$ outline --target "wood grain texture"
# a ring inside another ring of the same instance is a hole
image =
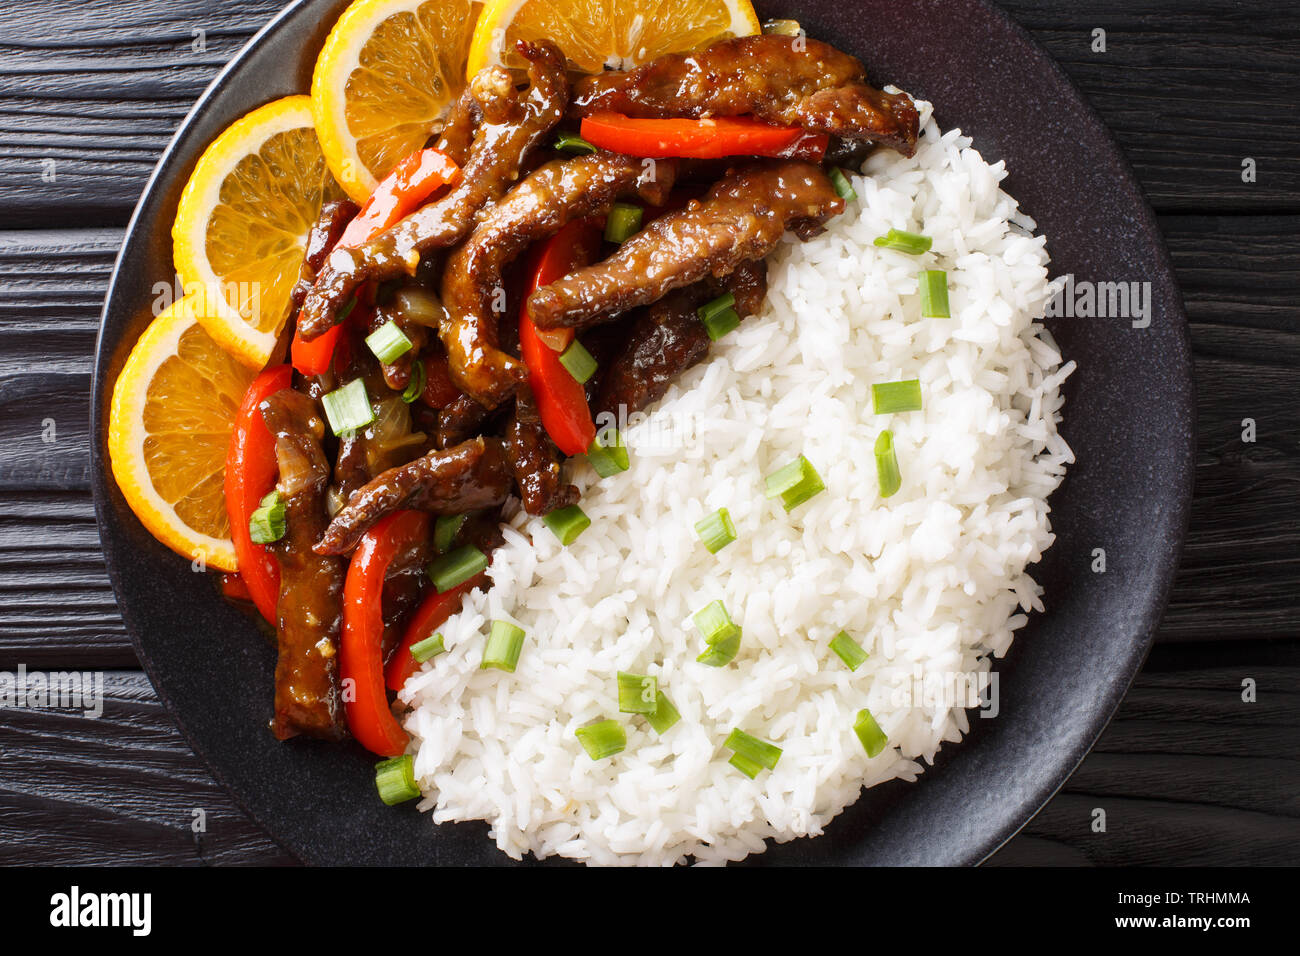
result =
[[[1199,439],[1191,534],[1156,648],[1109,729],[1060,794],[990,862],[998,864],[1300,863],[1300,597],[1300,273],[1300,57],[1300,5],[1232,0],[1052,0],[1005,0],[1000,4],[1057,58],[1115,132],[1160,216],[1190,317],[1198,393]],[[88,390],[99,311],[123,225],[156,159],[197,95],[238,47],[281,6],[280,0],[90,0],[71,8],[54,0],[8,0],[0,10],[0,670],[108,668],[106,715],[97,721],[54,710],[0,709],[0,863],[286,863],[292,861],[240,812],[188,749],[135,663],[99,554],[89,489]],[[1256,704],[1240,700],[1245,677],[1259,684]],[[1241,159],[1257,160],[1257,182],[1241,180]],[[207,833],[190,829],[195,808],[206,810]],[[1105,834],[1090,828],[1096,807],[1108,814]],[[1089,48],[1097,27],[1106,30],[1106,53]],[[1255,420],[1256,441],[1242,441],[1243,419]]]
[[[1183,660],[1174,648],[1160,648],[1153,661],[1157,669],[1141,676],[1096,748],[1050,805],[990,861],[995,865],[1062,864],[1096,865],[1181,863],[1294,865],[1300,861],[1300,807],[1293,786],[1300,758],[1300,655],[1270,655],[1277,663],[1246,662],[1234,667]],[[268,865],[292,860],[243,816],[184,744],[139,672],[110,671],[105,676],[106,700],[103,717],[94,720],[64,710],[0,709],[0,863],[74,863],[97,859],[144,864],[238,863]],[[1241,701],[1241,679],[1254,678],[1259,698],[1253,705]],[[207,832],[198,837],[190,830],[195,808],[205,811]],[[1092,832],[1095,809],[1106,811],[1106,832]],[[37,861],[30,833],[41,832]]]
[[[260,831],[214,781],[181,738],[142,672],[110,671],[104,674],[104,715],[92,720],[78,712],[21,708],[0,709],[0,865],[79,865],[107,860],[118,865],[283,864],[293,860]],[[203,833],[195,833],[196,810],[202,811]]]
[[[1155,208],[1224,213],[1300,211],[1300,59],[1294,55],[1300,36],[1300,5],[1203,0],[1192,6],[1181,0],[1093,0],[1080,4],[1003,0],[1000,5],[1032,33],[1085,91],[1130,157]],[[280,0],[132,0],[129,17],[114,0],[81,3],[71,25],[66,15],[51,16],[52,0],[7,0],[0,24],[0,228],[49,226],[51,195],[70,201],[68,226],[110,225],[124,222],[165,144],[200,92],[247,39],[283,6]],[[1242,159],[1256,159],[1257,181],[1242,183]],[[1092,52],[1094,28],[1106,30],[1106,53]],[[55,163],[56,183],[42,181],[48,159]],[[203,30],[204,50],[196,51],[194,30]]]

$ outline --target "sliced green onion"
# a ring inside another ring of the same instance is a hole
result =
[[[717,316],[733,308],[736,300],[733,293],[728,292],[700,306],[696,311],[700,320],[707,323],[709,319]]]
[[[724,743],[724,747],[747,759],[769,770],[775,768],[783,752],[781,748],[746,733],[738,728],[734,728]]]
[[[591,520],[578,505],[573,505],[554,510],[543,517],[543,522],[554,534],[563,546],[568,546],[591,524]]]
[[[604,240],[614,243],[622,243],[640,230],[643,214],[643,207],[633,204],[615,203],[608,215],[604,233]]]
[[[390,364],[414,346],[395,320],[391,320],[365,337],[365,343],[382,364]]]
[[[627,741],[625,729],[616,720],[608,719],[600,722],[576,729],[575,734],[589,757],[593,760],[605,759],[623,751],[626,747]]]
[[[357,304],[357,298],[353,295],[339,310],[335,321],[335,325],[340,324],[348,318]]]
[[[471,545],[464,545],[436,559],[428,565],[427,572],[437,591],[443,593],[470,579],[487,568],[489,559],[478,548]]]
[[[766,478],[766,497],[770,499],[781,496],[785,511],[789,512],[825,489],[825,485],[807,458],[801,455],[794,461],[784,466]]]
[[[440,632],[410,646],[410,654],[417,663],[423,663],[445,652],[444,638]]]
[[[934,241],[931,237],[919,234],[891,228],[884,236],[877,237],[874,241],[874,245],[878,247],[892,249],[914,255],[920,255],[930,250]]]
[[[702,540],[709,552],[715,554],[728,544],[736,540],[737,536],[735,527],[730,517],[728,510],[724,507],[695,523],[694,527],[697,534]]]
[[[516,667],[526,634],[522,629],[507,621],[494,620],[484,650],[479,669],[494,668],[513,673]]]
[[[736,633],[732,636],[709,645],[703,653],[696,658],[697,662],[715,667],[721,667],[730,663],[738,653],[741,644],[742,632],[738,627]]]
[[[889,741],[887,736],[879,726],[868,709],[863,709],[858,712],[853,728],[868,756],[874,757],[881,753]]]
[[[424,362],[420,360],[412,361],[410,379],[401,396],[403,402],[410,405],[417,400],[424,391],[427,381],[427,375]]]
[[[741,320],[735,309],[729,308],[702,321],[711,341],[718,341],[739,326]]]
[[[575,154],[596,152],[596,147],[591,143],[575,133],[561,132],[557,137],[554,144],[556,150],[569,152]]]
[[[249,521],[249,531],[252,542],[259,544],[268,544],[280,540],[286,532],[286,504],[282,495],[277,491],[273,491],[261,499],[260,505],[251,515]]]
[[[873,409],[875,414],[884,414],[915,411],[922,409],[921,387],[918,379],[872,384]]]
[[[611,428],[597,434],[587,452],[588,460],[601,478],[608,478],[615,474],[628,470],[630,461],[628,452],[621,435],[616,429]]]
[[[597,370],[597,363],[590,353],[576,338],[559,357],[560,362],[577,382],[584,385]]]
[[[858,198],[849,178],[845,171],[839,168],[831,168],[828,177],[835,191],[839,197],[848,201],[853,201]]]
[[[715,600],[693,614],[693,622],[704,638],[706,643],[712,645],[728,639],[740,633],[740,629],[731,619],[721,600]]]
[[[435,551],[440,554],[446,553],[450,549],[453,542],[468,518],[468,514],[458,514],[454,515],[440,515],[435,519],[434,532],[434,543]]]
[[[375,780],[380,799],[387,805],[392,806],[420,796],[420,791],[415,781],[413,769],[413,758],[409,753],[377,763],[375,767]]]
[[[658,695],[657,677],[627,673],[619,671],[617,675],[617,681],[620,712],[627,713],[652,714],[656,711]]]
[[[652,712],[645,715],[647,721],[656,733],[662,735],[680,720],[680,714],[661,689],[656,696],[655,708]]]
[[[857,643],[844,631],[840,631],[829,643],[830,648],[844,663],[851,671],[855,671],[861,664],[867,660],[868,655],[862,647]]]
[[[950,318],[946,272],[942,270],[924,270],[919,273],[919,286],[921,301],[921,317]]]
[[[752,780],[764,769],[761,764],[739,753],[733,753],[728,762],[734,767],[739,770]]]
[[[333,432],[336,436],[351,432],[370,424],[375,418],[363,380],[358,378],[340,388],[326,394],[321,398],[324,410]]]
[[[890,497],[901,488],[901,475],[893,442],[893,433],[885,429],[875,441],[874,451],[880,494],[882,498]]]

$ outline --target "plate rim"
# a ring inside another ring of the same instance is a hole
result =
[[[1112,721],[1147,658],[1170,598],[1190,524],[1196,448],[1195,378],[1191,359],[1190,326],[1165,237],[1127,155],[1092,103],[1051,54],[1005,10],[989,0],[948,0],[939,7],[955,17],[961,4],[981,9],[1015,34],[1077,99],[1092,134],[1102,139],[1124,174],[1118,179],[1126,194],[1124,206],[1133,212],[1155,244],[1154,270],[1168,277],[1173,297],[1169,319],[1177,341],[1182,420],[1187,423],[1186,439],[1178,460],[1180,484],[1164,501],[1173,513],[1175,534],[1161,553],[1166,557],[1154,598],[1144,606],[1129,655],[1111,672],[1119,679],[1106,717],[1089,733],[1077,738],[1058,780],[1019,800],[1018,821],[984,837],[979,847],[952,861],[954,866],[984,863],[1016,835],[1062,790]],[[112,393],[107,357],[120,342],[108,340],[109,321],[128,250],[146,234],[149,224],[141,222],[146,208],[179,146],[216,97],[231,84],[265,39],[306,8],[324,4],[323,0],[292,0],[263,25],[231,58],[201,92],[169,140],[149,176],[124,231],[109,280],[96,336],[90,406],[91,483],[98,532],[104,542],[114,534],[109,517],[110,475],[106,445],[105,392]],[[187,726],[142,642],[142,626],[129,602],[123,599],[122,571],[107,548],[100,546],[114,595],[140,665],[185,741],[231,798],[275,843],[298,860],[309,865],[329,865],[333,862],[286,841],[273,820],[264,819]],[[345,0],[333,0],[334,7],[341,11]]]

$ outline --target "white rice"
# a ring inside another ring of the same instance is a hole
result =
[[[491,566],[492,590],[475,593],[442,629],[448,651],[424,666],[402,690],[418,780],[434,822],[486,819],[499,848],[512,857],[560,855],[599,864],[721,863],[765,850],[765,841],[816,835],[866,788],[897,777],[913,781],[945,742],[957,742],[968,728],[965,700],[920,691],[919,680],[971,681],[1007,650],[1029,610],[1041,610],[1040,589],[1024,570],[1052,544],[1046,499],[1074,457],[1057,431],[1066,366],[1049,335],[1035,322],[1050,295],[1044,239],[1002,190],[1003,163],[988,164],[957,129],[941,133],[922,102],[923,136],[914,159],[880,150],[852,182],[859,198],[813,242],[786,241],[771,258],[765,309],[715,346],[708,361],[682,376],[645,421],[628,429],[631,470],[602,481],[582,462],[573,471],[591,527],[566,549],[540,521],[515,513]],[[615,674],[618,670],[654,675],[683,718],[661,737],[639,716],[619,714]],[[718,598],[744,630],[741,651],[730,666],[716,668],[695,662],[704,645],[690,615]],[[764,496],[764,476],[801,454],[818,469],[827,490],[790,514]],[[784,748],[777,767],[750,780],[730,765],[723,743],[734,726]],[[511,620],[528,632],[515,674],[478,668],[492,619]],[[617,718],[627,731],[627,750],[597,763],[585,755],[574,730],[599,718]],[[912,378],[922,381],[923,411],[872,415],[870,384]],[[893,430],[904,484],[890,499],[879,498],[872,445],[885,427]],[[920,318],[917,273],[924,268],[947,270],[952,319]],[[714,557],[701,545],[692,525],[719,507],[729,508],[740,538]],[[934,249],[919,258],[872,245],[890,227],[931,235]],[[885,751],[869,760],[851,728],[861,708],[868,708],[890,739]],[[866,649],[870,658],[853,673],[827,647],[842,628]]]

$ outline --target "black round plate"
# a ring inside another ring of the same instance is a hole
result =
[[[1049,57],[1004,14],[980,0],[877,0],[854,2],[760,2],[759,15],[797,18],[810,33],[862,57],[876,83],[895,83],[933,102],[942,127],[961,126],[988,160],[1005,159],[1011,172],[1006,185],[1048,235],[1054,275],[1073,273],[1079,281],[1150,283],[1151,325],[1135,329],[1127,319],[1062,319],[1048,322],[1066,355],[1080,365],[1068,383],[1064,432],[1079,459],[1050,503],[1057,542],[1034,573],[1046,590],[1046,613],[1034,615],[999,668],[1001,711],[995,719],[973,719],[970,737],[948,749],[917,784],[893,783],[870,790],[818,838],[773,846],[752,864],[966,864],[979,862],[1015,833],[1064,782],[1103,729],[1140,667],[1165,604],[1185,532],[1192,479],[1193,395],[1186,323],[1162,239],[1128,165],[1099,119]],[[274,652],[245,617],[222,602],[210,580],[153,540],[132,515],[110,477],[105,440],[111,389],[128,351],[150,319],[154,283],[173,281],[169,230],[180,191],[203,148],[233,119],[274,97],[307,90],[314,56],[345,0],[299,0],[260,32],[201,97],[160,162],[129,227],[106,304],[96,360],[92,422],[95,494],[103,548],[121,611],[150,679],[191,744],[240,803],[286,848],[310,863],[493,864],[509,862],[486,837],[486,825],[434,825],[410,805],[388,809],[375,798],[371,759],[357,747],[275,741],[268,732]],[[1106,573],[1089,570],[1097,547],[1107,552]]]

